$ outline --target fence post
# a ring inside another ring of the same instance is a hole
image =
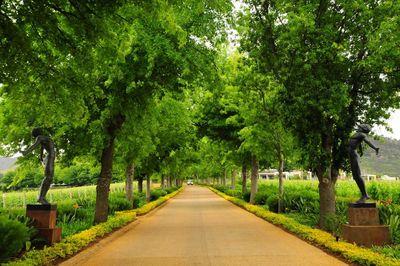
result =
[[[24,209],[26,206],[26,192],[24,189],[22,197],[23,199],[22,198],[23,204]]]
[[[4,210],[6,207],[6,193],[3,193],[2,197],[3,205]]]

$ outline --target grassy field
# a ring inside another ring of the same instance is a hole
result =
[[[46,197],[48,201],[56,205],[58,201],[62,201],[68,199],[75,199],[75,200],[83,198],[95,198],[96,190],[95,184],[90,186],[74,187],[61,187],[51,188],[48,192]],[[3,209],[14,208],[20,208],[26,206],[26,204],[35,204],[37,197],[38,193],[38,189],[34,189],[36,190],[32,190],[9,192],[0,192],[0,205]],[[124,183],[115,183],[110,185],[110,193],[119,192],[124,192]],[[151,187],[155,188],[159,187],[159,184],[154,183]],[[137,191],[137,182],[134,182],[134,191]],[[143,189],[145,190],[145,185]]]

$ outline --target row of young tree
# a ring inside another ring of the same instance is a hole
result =
[[[102,0],[86,1],[19,1],[0,1],[1,22],[1,56],[0,60],[1,104],[0,138],[4,154],[14,154],[31,142],[30,129],[37,126],[45,129],[57,145],[58,163],[71,163],[75,157],[83,156],[96,159],[100,165],[100,173],[97,183],[96,208],[94,220],[97,224],[106,220],[108,212],[108,197],[114,159],[125,162],[127,175],[131,175],[135,162],[140,171],[148,177],[155,171],[164,171],[171,175],[180,168],[177,157],[186,150],[186,139],[190,137],[185,102],[178,99],[184,98],[182,92],[211,76],[209,66],[216,54],[215,47],[225,39],[223,29],[232,4],[228,1],[166,1],[162,0],[146,1],[106,1]]]
[[[95,223],[107,220],[108,190],[111,179],[113,162],[125,165],[128,181],[133,175],[150,177],[151,173],[160,173],[161,177],[221,178],[223,184],[228,177],[234,179],[241,172],[243,191],[246,191],[247,173],[250,169],[251,189],[250,202],[253,202],[257,190],[258,168],[275,166],[279,171],[281,181],[284,168],[299,167],[312,170],[319,178],[320,206],[320,225],[324,227],[326,216],[335,212],[335,185],[340,169],[348,169],[347,142],[357,123],[383,124],[391,108],[399,108],[399,100],[400,26],[398,1],[299,1],[246,0],[241,2],[241,8],[232,10],[232,2],[223,0],[205,1],[140,1],[134,4],[127,1],[92,1],[84,3],[72,1],[26,1],[19,3],[3,0],[0,5],[2,30],[1,73],[0,140],[3,144],[3,153],[13,154],[30,142],[29,128],[40,126],[46,129],[57,143],[59,162],[68,164],[78,157],[95,158],[101,166],[97,187]],[[238,38],[229,42],[226,33],[236,29]],[[281,182],[280,198],[284,190]]]

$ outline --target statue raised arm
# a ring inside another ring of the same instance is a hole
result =
[[[362,143],[363,141],[376,151],[377,156],[379,152],[379,148],[375,147],[368,139],[367,136],[371,129],[370,125],[364,124],[360,124],[355,134],[350,138],[349,143],[349,148],[348,148],[350,160],[352,174],[362,195],[362,197],[356,203],[364,203],[369,197],[366,190],[364,181],[361,176],[360,162],[360,158],[363,154],[362,147]],[[356,153],[359,148],[360,156]]]
[[[43,163],[45,168],[44,175],[40,188],[40,190],[37,201],[42,204],[49,204],[46,199],[46,195],[49,189],[53,179],[54,173],[55,149],[53,141],[49,137],[42,134],[42,130],[39,128],[34,128],[32,131],[32,136],[36,138],[35,143],[26,150],[21,153],[24,155],[26,155],[30,153],[34,150],[40,145],[41,147],[40,155],[40,159]],[[44,150],[47,154],[43,161],[43,154]]]

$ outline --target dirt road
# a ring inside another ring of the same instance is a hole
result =
[[[293,266],[298,265],[325,265],[329,266],[346,264],[271,224],[231,204],[205,188],[193,186],[189,186],[177,196],[169,201],[165,206],[143,217],[60,265],[94,265],[98,266],[109,265],[123,266],[128,265],[287,265]]]

